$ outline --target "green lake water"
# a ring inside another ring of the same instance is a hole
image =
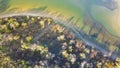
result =
[[[104,26],[104,27],[107,31],[108,32],[113,35],[116,36],[120,37],[120,24],[115,21],[113,21],[113,18],[117,17],[113,15],[117,14],[116,11],[117,8],[116,7],[114,8],[115,3],[110,2],[108,2],[113,0],[110,0],[79,0],[0,0],[0,16],[10,15],[13,14],[28,13],[40,15],[41,14],[49,15],[53,17],[59,18],[64,21],[72,21],[72,25],[73,24],[78,27],[83,29],[84,32],[87,33],[89,32],[91,26],[89,25],[84,24],[84,20],[86,20],[87,16],[91,21],[92,22],[97,23]],[[104,49],[104,47],[103,47],[94,41],[88,38],[90,36],[86,36],[85,40],[84,37],[84,33],[83,35],[83,40],[84,40],[88,43],[95,43],[92,45],[96,45],[96,48]],[[71,27],[70,25],[69,27]],[[112,40],[111,38],[110,40]],[[107,2],[104,2],[105,1]],[[107,47],[106,48],[107,50]]]
[[[52,13],[54,17],[55,14],[60,14],[61,18],[66,18],[64,19],[68,18],[73,17],[73,20],[78,22],[75,24],[78,26],[82,26],[83,24],[84,15],[87,14],[87,11],[91,13],[92,18],[95,18],[91,20],[95,21],[93,20],[96,20],[97,21],[104,26],[107,30],[109,32],[114,35],[119,36],[120,36],[120,33],[116,27],[120,28],[120,27],[116,25],[117,26],[113,26],[113,22],[111,22],[112,18],[112,12],[114,11],[111,11],[104,6],[102,5],[98,5],[103,3],[101,2],[103,1],[91,0],[92,1],[84,0],[3,0],[4,2],[8,2],[6,5],[6,3],[0,6],[7,5],[9,6],[2,9],[6,9],[0,13],[3,14],[3,15],[9,13],[9,12],[14,13],[19,13],[31,11],[34,11],[38,13],[43,12],[44,9],[45,11],[50,13],[52,16]]]

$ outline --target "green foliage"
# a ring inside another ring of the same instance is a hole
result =
[[[89,54],[90,53],[89,49],[85,48],[84,50],[84,54],[85,53]]]
[[[69,52],[72,52],[73,51],[72,46],[69,46]]]
[[[24,27],[28,26],[27,25],[27,23],[22,22],[22,24],[20,24]]]
[[[0,41],[2,41],[2,34],[0,32]]]
[[[25,60],[23,60],[21,61],[23,68],[28,68],[27,64]]]
[[[85,59],[86,57],[85,53],[80,53],[80,58]]]
[[[24,51],[24,49],[29,49],[29,45],[25,43],[24,42],[21,46],[21,47]]]
[[[32,37],[31,36],[27,36],[26,39],[27,42],[31,42],[32,41]]]
[[[120,68],[120,58],[116,58],[116,68]]]
[[[66,50],[64,50],[62,51],[62,55],[64,58],[68,58],[69,56],[69,55]]]
[[[1,50],[0,52],[0,68],[15,68],[15,66],[11,63],[15,63],[10,59],[11,58],[4,53],[1,53]]]
[[[7,52],[8,47],[6,46],[0,46],[0,51],[5,52],[3,53]]]

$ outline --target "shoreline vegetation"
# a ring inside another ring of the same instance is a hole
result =
[[[104,54],[99,50],[91,46],[86,45],[84,41],[82,41],[82,39],[76,37],[74,33],[75,32],[73,32],[62,25],[58,23],[51,18],[49,17],[32,16],[26,15],[28,16],[22,15],[24,16],[13,16],[0,18],[0,67],[3,68],[80,68],[78,67],[87,68],[102,68],[100,67],[109,68],[114,68],[112,67],[119,68],[120,66],[120,58],[118,57],[114,58],[116,59],[111,58],[111,53],[110,55],[106,55]],[[90,32],[90,34],[94,33],[95,32]]]

